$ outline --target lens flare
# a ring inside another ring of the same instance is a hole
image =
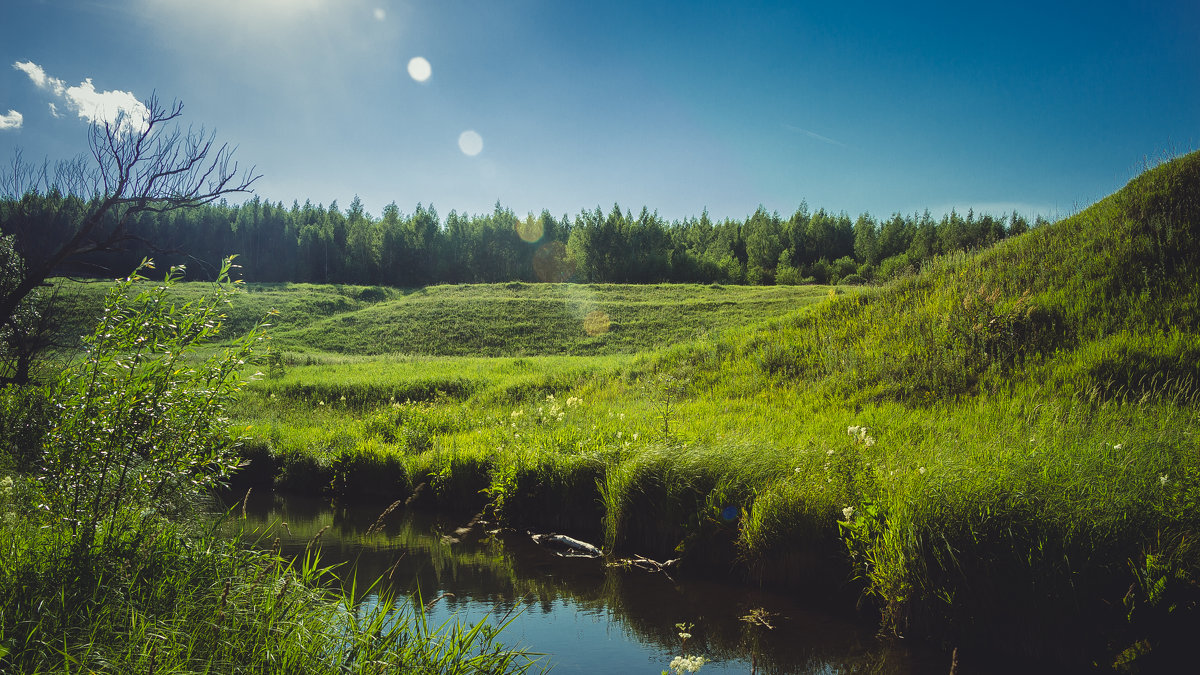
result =
[[[544,234],[544,225],[540,218],[536,220],[531,214],[526,220],[517,222],[514,227],[519,237],[524,241],[528,243],[534,243],[540,240]]]
[[[607,333],[610,329],[611,323],[609,316],[604,312],[600,310],[593,310],[586,315],[583,322],[583,327],[586,333],[590,336],[598,336]]]
[[[431,66],[428,60],[423,57],[418,56],[411,59],[408,63],[407,70],[410,76],[417,82],[426,82],[431,76]]]
[[[458,140],[459,149],[465,154],[469,156],[476,156],[483,150],[483,141],[480,135],[476,132],[472,130],[468,130],[461,133]]]
[[[535,274],[540,281],[548,283],[563,283],[574,277],[575,267],[574,262],[568,257],[565,246],[560,241],[553,241],[543,244],[534,254],[532,263]]]

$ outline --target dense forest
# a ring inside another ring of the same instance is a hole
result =
[[[443,219],[434,207],[418,204],[412,213],[403,213],[393,201],[378,218],[367,212],[357,196],[347,208],[293,202],[291,208],[256,197],[240,205],[224,202],[165,213],[138,212],[125,227],[120,251],[84,255],[59,272],[85,276],[114,276],[134,268],[143,257],[154,257],[160,265],[186,265],[189,278],[210,278],[223,256],[237,253],[246,280],[419,286],[432,284],[514,281],[645,283],[672,282],[751,284],[857,283],[884,280],[913,269],[934,255],[983,247],[1030,229],[1029,221],[1015,212],[1005,217],[952,212],[937,220],[929,214],[893,215],[882,222],[865,213],[852,220],[845,212],[834,214],[822,209],[812,213],[804,202],[789,218],[760,208],[744,220],[712,221],[707,214],[669,222],[645,207],[636,215],[618,206],[556,217],[547,212],[522,218],[497,203],[491,214],[467,215],[452,211]],[[88,204],[54,192],[0,200],[0,228],[14,236],[19,253],[28,261],[45,260],[59,243],[71,238]]]

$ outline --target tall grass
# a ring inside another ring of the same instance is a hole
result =
[[[512,387],[517,361],[498,360],[486,370],[470,359],[440,362],[439,378],[474,378],[471,390],[405,405],[402,414],[379,408],[331,408],[320,432],[251,395],[246,422],[274,420],[254,441],[265,455],[342,458],[343,465],[390,466],[396,481],[379,485],[380,493],[402,497],[425,482],[439,504],[491,505],[501,517],[527,523],[548,512],[616,549],[684,559],[683,566],[735,569],[747,577],[812,593],[861,594],[887,630],[974,649],[997,648],[1066,663],[1145,664],[1179,655],[1181,636],[1200,622],[1200,564],[1193,544],[1200,533],[1200,457],[1195,453],[1200,352],[1200,153],[1153,168],[1116,194],[1069,218],[979,252],[935,259],[916,275],[854,295],[837,295],[774,318],[593,368],[580,361],[569,375],[550,362],[529,360],[533,386]],[[382,364],[369,377],[296,367],[283,380],[369,392],[423,381]]]
[[[160,285],[147,284],[136,274],[115,284],[104,298],[102,320],[84,342],[85,356],[67,365],[47,389],[1,389],[0,474],[0,672],[378,672],[383,668],[411,672],[524,672],[536,665],[524,654],[495,644],[496,630],[481,623],[471,627],[456,622],[430,628],[419,607],[408,614],[388,597],[369,609],[359,605],[353,590],[330,596],[331,569],[321,567],[313,550],[291,559],[243,548],[237,539],[218,539],[211,529],[196,529],[197,514],[187,508],[237,465],[225,416],[259,336],[256,330],[205,356],[194,351],[219,333],[231,262],[227,260],[217,284],[208,295],[182,301],[169,295],[179,271],[172,269]]]
[[[102,555],[82,557],[63,555],[43,528],[5,525],[5,548],[0,565],[0,628],[0,663],[7,672],[281,672],[314,673],[379,672],[458,673],[526,672],[539,664],[523,651],[505,649],[495,640],[502,626],[480,622],[472,626],[454,620],[435,626],[427,621],[422,603],[401,601],[387,595],[367,606],[357,601],[362,589],[338,581],[332,568],[322,567],[313,549],[295,558],[245,548],[236,537],[218,536],[213,529],[187,533],[164,521],[150,518]]]

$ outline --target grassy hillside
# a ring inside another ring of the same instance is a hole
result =
[[[518,283],[436,286],[413,289],[361,286],[294,284],[247,284],[228,310],[227,331],[240,334],[271,311],[273,345],[279,351],[332,353],[354,355],[397,354],[451,356],[589,355],[634,353],[780,315],[827,297],[830,288],[821,286],[621,285],[530,284]],[[67,282],[61,292],[76,304],[69,313],[72,323],[62,331],[73,336],[86,331],[97,314],[107,283],[79,284]],[[180,284],[174,291],[182,301],[205,292],[207,283]]]
[[[793,314],[768,329],[744,333],[718,363],[698,350],[688,350],[686,357],[712,372],[760,368],[791,384],[801,383],[856,402],[891,400],[925,403],[1009,388],[1017,384],[1040,383],[1057,393],[1112,397],[1146,393],[1192,392],[1200,382],[1200,234],[1200,161],[1195,153],[1143,174],[1124,189],[1079,214],[974,255],[956,255],[936,260],[919,275],[870,293],[837,299],[814,312]]]
[[[938,259],[919,274],[882,288],[812,303],[771,320],[685,341],[631,359],[554,361],[539,358],[426,362],[389,358],[336,368],[297,368],[257,384],[244,401],[245,454],[281,485],[398,499],[427,484],[423,498],[447,507],[489,507],[512,522],[602,538],[607,549],[683,558],[685,567],[737,570],[747,578],[813,595],[862,594],[887,630],[959,647],[964,665],[989,650],[1077,667],[1155,668],[1183,655],[1200,621],[1200,453],[1200,394],[1200,153],[1154,168],[1088,210],[984,251]],[[384,324],[367,318],[405,301],[398,299],[360,315],[365,328]],[[524,349],[512,328],[503,328],[509,355]],[[282,331],[281,338],[318,335],[310,327]],[[421,383],[471,381],[458,389]]]

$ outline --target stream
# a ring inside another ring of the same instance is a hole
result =
[[[381,506],[344,506],[307,496],[253,491],[245,504],[244,534],[266,548],[278,544],[285,555],[301,552],[318,533],[323,565],[341,563],[337,575],[345,580],[356,574],[360,590],[384,575],[396,595],[419,591],[425,603],[438,598],[428,616],[433,626],[456,616],[470,623],[484,618],[493,623],[513,619],[499,638],[503,644],[538,652],[555,673],[661,673],[682,651],[709,659],[699,672],[705,675],[732,673],[874,673],[886,675],[949,671],[949,660],[942,654],[918,654],[902,645],[876,637],[873,626],[797,602],[797,598],[715,579],[692,579],[639,569],[607,566],[603,559],[561,557],[534,542],[526,532],[489,530],[492,524],[456,532],[470,517],[453,518],[399,508],[380,520]],[[682,645],[677,624],[691,624],[686,645]],[[375,592],[361,598],[365,603],[377,600]],[[240,504],[234,510],[241,522]]]

